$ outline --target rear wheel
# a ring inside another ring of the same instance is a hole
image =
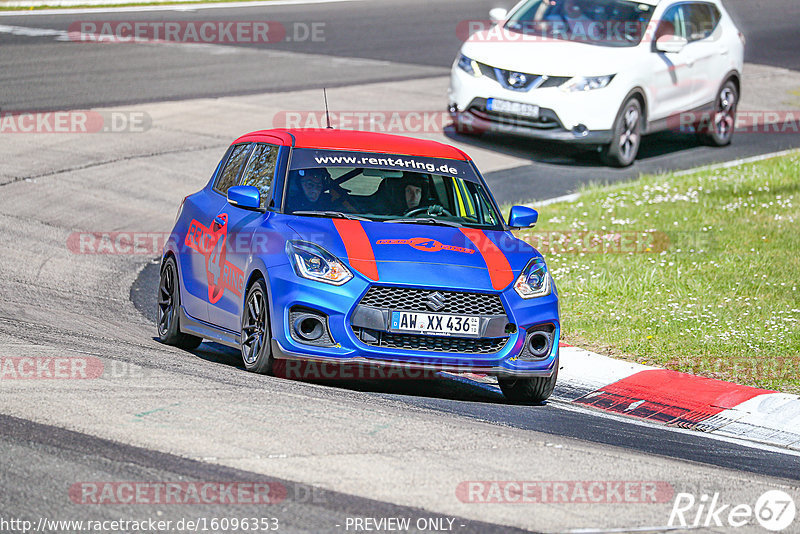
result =
[[[158,334],[159,340],[163,343],[189,350],[197,348],[202,343],[202,338],[180,332],[180,287],[176,262],[173,257],[169,256],[162,265],[158,292],[157,321]]]
[[[733,136],[735,125],[736,111],[738,104],[738,92],[734,83],[729,80],[721,87],[716,99],[715,104],[714,113],[709,121],[701,125],[698,129],[698,134],[701,141],[708,145],[720,147],[730,144]]]
[[[556,360],[554,371],[552,377],[516,378],[498,378],[499,385],[504,395],[507,399],[515,402],[534,403],[538,404],[543,402],[550,397],[553,391],[557,380],[558,370],[558,360]]]
[[[622,107],[616,119],[612,133],[612,143],[601,148],[601,158],[606,165],[617,167],[626,167],[632,164],[637,156],[641,140],[642,108],[639,99],[631,98]]]
[[[274,361],[271,351],[271,340],[266,287],[264,279],[258,279],[252,285],[247,294],[242,316],[241,339],[241,353],[246,370],[262,374],[273,374]]]

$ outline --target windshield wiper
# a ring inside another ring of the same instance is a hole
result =
[[[368,221],[372,221],[372,219],[367,218],[352,214],[347,214],[342,212],[334,211],[296,211],[292,212],[292,215],[296,215],[319,216],[335,218],[341,218],[351,220]]]
[[[390,223],[401,223],[424,224],[441,225],[453,227],[460,227],[461,225],[457,223],[450,221],[435,218],[431,217],[425,218],[415,218],[397,219],[393,219],[384,221]]]

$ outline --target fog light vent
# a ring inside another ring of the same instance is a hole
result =
[[[289,317],[290,331],[293,339],[300,342],[320,346],[333,346],[334,344],[328,326],[328,318],[326,314],[315,310],[305,308],[295,307],[290,310]]]
[[[528,330],[524,346],[517,360],[540,360],[548,357],[552,351],[554,343],[555,333],[554,325],[547,324],[534,327]]]
[[[586,137],[589,133],[589,129],[584,125],[583,124],[579,124],[572,129],[572,132],[575,137],[578,138]]]

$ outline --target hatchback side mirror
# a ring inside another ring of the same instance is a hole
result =
[[[512,206],[510,213],[508,223],[509,226],[515,228],[524,228],[531,227],[537,223],[538,219],[538,212],[531,208],[523,206]]]
[[[228,203],[237,207],[250,210],[261,210],[261,202],[259,189],[253,186],[233,186],[228,189],[227,196]]]
[[[509,12],[506,9],[497,7],[499,8],[494,8],[489,11],[489,17],[492,23],[496,24],[505,21]]]
[[[663,35],[656,40],[655,47],[657,51],[667,53],[679,53],[688,43],[687,39],[673,35]]]

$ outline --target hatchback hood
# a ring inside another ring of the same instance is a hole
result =
[[[637,47],[610,47],[570,41],[541,38],[529,41],[517,41],[498,39],[496,30],[486,30],[475,34],[462,46],[462,53],[470,58],[493,67],[532,74],[569,77],[580,76],[601,76],[615,74],[625,65],[632,61],[637,52]]]
[[[416,224],[354,221],[350,220],[298,217],[289,224],[302,240],[318,244],[339,258],[346,261],[353,270],[372,281],[396,285],[409,285],[450,289],[501,290],[509,286],[531,258],[540,255],[531,246],[515,238],[508,232]]]

